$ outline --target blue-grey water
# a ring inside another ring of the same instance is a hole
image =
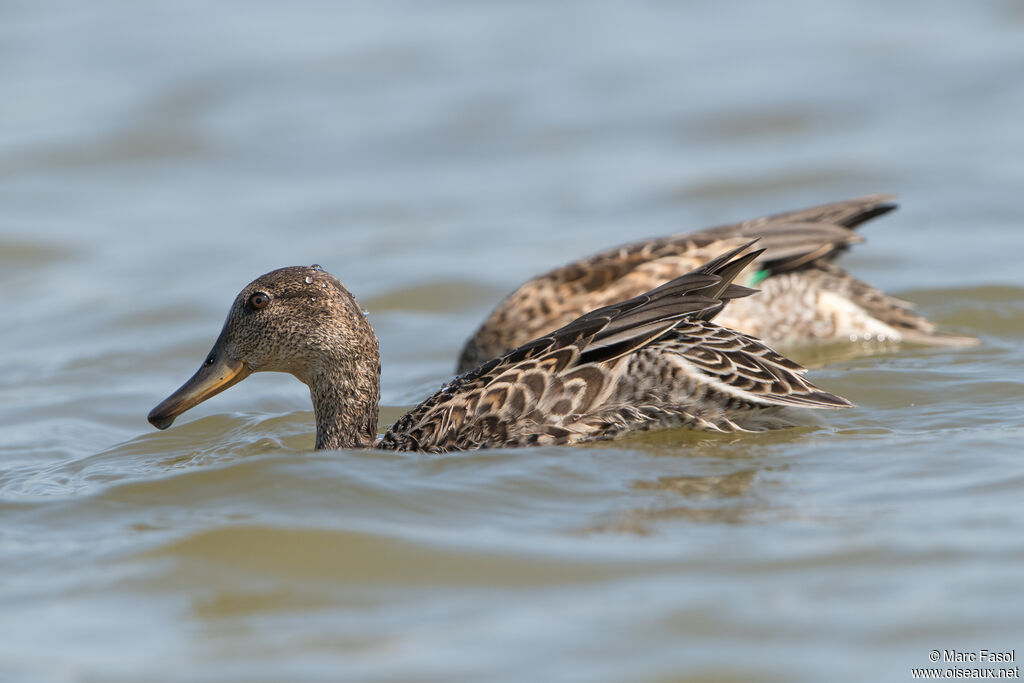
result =
[[[1024,8],[1015,0],[780,2],[264,2],[17,1],[0,4],[0,555],[0,680],[35,682],[222,681],[734,681],[908,680],[933,651],[1015,651],[1012,668],[1024,657],[1024,108]],[[849,271],[916,304],[947,331],[981,337],[970,349],[903,348],[864,357],[835,348],[804,356],[817,383],[858,403],[807,428],[736,437],[672,431],[592,447],[494,451],[441,457],[315,451],[309,392],[290,376],[258,375],[197,408],[164,433],[151,429],[145,414],[199,366],[240,286],[276,266],[318,263],[341,278],[367,308],[382,345],[384,424],[448,380],[463,341],[502,294],[544,269],[621,242],[881,191],[899,193],[901,210],[863,227],[868,241],[842,259]]]

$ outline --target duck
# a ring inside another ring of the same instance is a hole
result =
[[[853,405],[845,399],[816,387],[804,377],[805,369],[751,337],[718,325],[712,320],[730,303],[755,292],[731,281],[762,254],[748,243],[726,252],[690,272],[632,298],[589,311],[561,327],[494,358],[453,379],[390,426],[380,438],[377,434],[381,367],[377,338],[361,306],[341,281],[317,265],[280,268],[256,279],[238,293],[212,349],[194,375],[148,414],[149,423],[160,429],[169,428],[177,416],[259,371],[289,372],[309,387],[316,420],[316,449],[374,448],[397,451],[443,453],[478,449],[572,444],[612,438],[640,430],[683,427],[715,431],[755,431],[793,424],[792,408],[833,409]]]
[[[759,288],[760,295],[732,303],[716,322],[758,338],[773,348],[791,352],[811,346],[835,343],[867,342],[865,352],[886,344],[908,343],[943,346],[970,346],[978,343],[977,338],[942,333],[907,301],[889,295],[844,271],[833,262],[853,245],[865,241],[855,230],[859,225],[897,209],[893,194],[875,194],[696,231],[639,241],[608,249],[532,278],[498,303],[463,347],[455,369],[462,373],[527,341],[565,325],[587,311],[640,294],[697,267],[752,238],[760,238],[763,252],[736,281],[742,285]]]

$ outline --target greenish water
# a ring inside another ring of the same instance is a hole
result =
[[[905,680],[937,650],[1024,652],[1024,458],[1023,182],[1024,14],[1013,2],[776,4],[606,3],[279,4],[14,3],[0,10],[0,282],[4,296],[0,383],[0,677],[4,681],[489,681]],[[202,362],[239,287],[270,268],[316,261],[341,278],[369,311],[384,357],[382,424],[449,380],[460,346],[496,300],[534,273],[614,244],[877,191],[899,192],[902,209],[863,228],[868,241],[843,259],[850,271],[917,305],[946,330],[981,337],[974,349],[820,349],[801,353],[816,383],[857,403],[803,428],[760,434],[651,433],[593,447],[496,451],[438,457],[348,451],[315,453],[308,391],[291,377],[258,375],[188,413],[168,432],[153,431],[144,416]]]

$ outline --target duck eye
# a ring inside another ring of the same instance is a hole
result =
[[[250,297],[249,302],[250,306],[255,310],[259,310],[265,308],[268,304],[270,300],[269,295],[261,292],[257,292]]]

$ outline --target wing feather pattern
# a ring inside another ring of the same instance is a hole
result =
[[[711,319],[732,299],[746,296],[755,291],[730,282],[763,253],[745,242],[695,270],[633,298],[594,310],[550,333],[461,375],[397,421],[382,438],[379,448],[441,452],[491,447],[568,443],[611,437],[630,431],[665,426],[684,426],[731,431],[783,407],[836,408],[852,405],[844,399],[821,390],[802,377],[804,370],[755,339],[716,325]]]

